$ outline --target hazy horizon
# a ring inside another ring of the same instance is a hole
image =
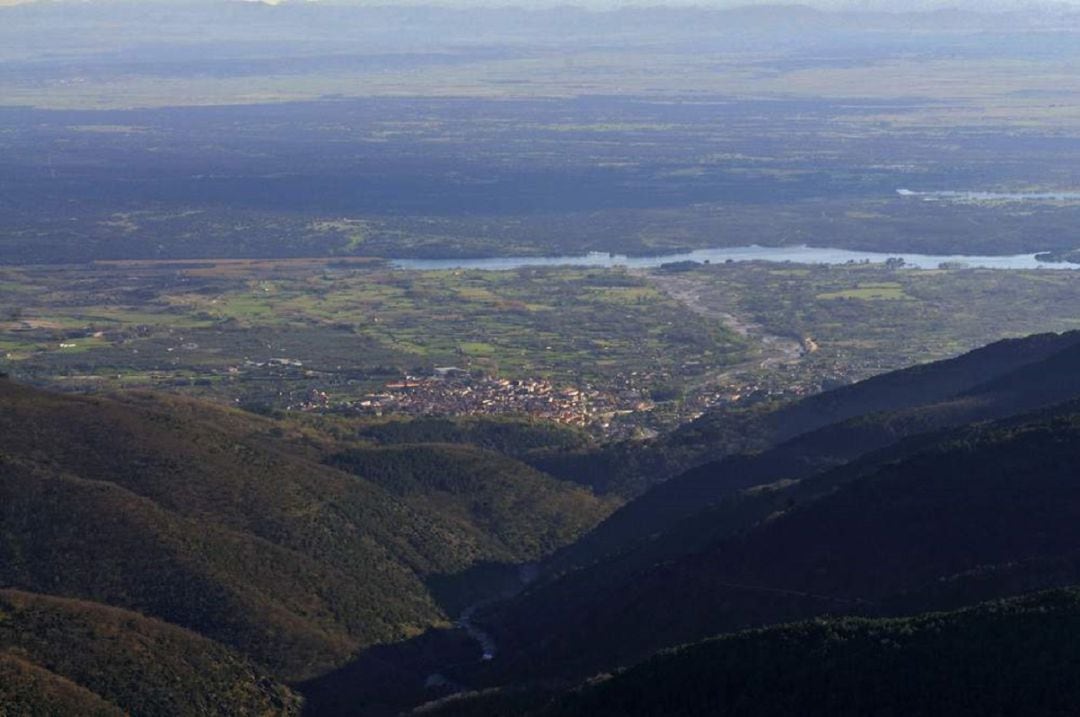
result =
[[[328,5],[349,5],[375,7],[409,6],[420,7],[426,6],[455,8],[508,7],[539,9],[559,7],[579,7],[602,10],[649,7],[692,7],[706,9],[729,9],[760,6],[803,6],[823,10],[894,12],[898,13],[954,9],[998,12],[1024,10],[1057,10],[1069,8],[1080,8],[1080,0],[910,0],[900,3],[895,0],[804,0],[800,2],[778,2],[770,0],[495,0],[399,0],[392,2],[385,0],[200,0],[206,4],[237,2],[250,2],[271,5],[316,3]],[[177,4],[177,0],[103,0],[0,0],[0,7],[33,4],[109,4],[113,5],[154,3],[161,4]]]

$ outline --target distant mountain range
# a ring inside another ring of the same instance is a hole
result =
[[[84,23],[121,23],[95,26],[96,37],[71,38],[81,43],[115,37],[122,42],[104,54],[114,53],[121,47],[148,49],[146,39],[116,35],[114,31],[126,25],[142,25],[152,36],[190,44],[260,40],[258,33],[274,33],[261,39],[287,43],[278,47],[278,57],[289,45],[308,46],[314,39],[352,40],[351,51],[373,46],[409,46],[420,42],[426,47],[526,42],[552,46],[592,38],[632,44],[638,41],[716,35],[733,37],[748,31],[787,34],[794,40],[821,32],[874,33],[961,33],[1075,29],[1080,8],[1071,3],[1035,3],[1019,7],[1014,3],[938,3],[906,4],[902,9],[890,1],[853,8],[850,4],[819,7],[797,4],[731,4],[721,7],[690,3],[595,4],[591,3],[404,3],[305,1],[269,3],[238,0],[96,0],[41,0],[0,6],[6,21],[51,39],[88,26]],[[209,35],[184,38],[178,31],[190,25],[213,29]],[[399,35],[379,37],[379,31],[398,29]]]

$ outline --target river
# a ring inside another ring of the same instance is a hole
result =
[[[422,271],[461,269],[492,270],[511,270],[520,268],[561,266],[609,268],[618,266],[642,269],[655,268],[663,264],[686,261],[717,263],[757,261],[839,265],[864,262],[881,263],[890,258],[902,258],[907,268],[934,269],[946,266],[1016,270],[1029,269],[1080,269],[1080,264],[1038,262],[1035,254],[987,256],[981,255],[931,255],[901,252],[887,253],[800,246],[767,247],[752,245],[748,246],[705,249],[663,255],[637,256],[592,252],[587,254],[541,257],[497,257],[466,259],[395,259],[390,261],[395,268]]]
[[[897,194],[902,197],[909,198],[917,198],[926,201],[943,201],[963,203],[1006,202],[1073,202],[1080,201],[1080,192],[1072,191],[1026,192],[954,191],[914,191],[906,189],[898,189]]]

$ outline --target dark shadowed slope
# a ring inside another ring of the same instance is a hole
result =
[[[1056,548],[1032,551],[1001,545],[982,555],[963,533],[995,515],[994,502],[1004,503],[1002,534],[1020,541],[1030,527],[1015,510],[1024,489],[994,491],[992,484],[957,484],[944,496],[924,488],[920,481],[935,481],[936,452],[947,454],[973,435],[986,435],[986,447],[956,457],[975,471],[994,446],[1017,461],[1016,472],[1054,480],[1031,456],[1037,432],[1015,437],[1032,445],[1021,446],[1008,437],[1016,426],[1035,426],[1046,417],[1014,414],[1080,394],[1080,335],[1068,333],[1000,343],[957,359],[874,379],[872,385],[843,390],[848,399],[864,392],[869,406],[904,404],[899,408],[855,416],[793,438],[761,454],[730,458],[671,480],[639,497],[590,534],[545,563],[546,573],[523,593],[507,601],[482,607],[475,619],[494,636],[499,655],[490,665],[476,666],[477,655],[462,657],[451,640],[412,642],[371,655],[317,685],[320,702],[332,691],[339,715],[363,696],[366,704],[405,705],[438,692],[421,688],[425,677],[438,671],[467,686],[510,684],[550,678],[575,679],[640,660],[658,649],[735,629],[831,613],[883,614],[950,607],[1039,588],[1080,582],[1080,545],[1064,534]],[[827,568],[852,564],[851,570],[881,583],[874,561],[857,551],[884,542],[889,531],[904,538],[891,544],[899,564],[890,568],[898,582],[884,592],[851,588],[836,576],[820,585],[812,579]],[[959,537],[934,553],[956,558],[949,565],[921,564],[926,554],[906,548],[905,522],[921,509],[941,518],[923,530],[958,531]],[[844,497],[901,464],[890,499],[875,504],[861,496],[844,516],[830,514]],[[1044,494],[1053,525],[1067,532],[1071,523],[1056,511],[1067,510],[1074,488],[1059,474],[1062,484]],[[912,500],[911,493],[926,501],[912,515],[892,515]],[[387,674],[398,686],[392,694],[370,687]],[[973,517],[965,511],[968,490],[983,513]],[[814,549],[824,550],[832,563],[817,565]],[[848,521],[852,523],[840,539],[828,539]],[[778,539],[783,525],[801,526]],[[997,426],[966,425],[997,418]],[[885,387],[886,398],[878,397],[873,385]],[[818,398],[834,406],[847,401]],[[969,517],[962,527],[948,523]],[[350,685],[367,685],[357,693]]]
[[[503,691],[455,699],[421,712],[434,717],[489,717],[514,714],[524,717],[684,717],[736,715],[834,717],[873,715],[1069,715],[1080,705],[1080,643],[1074,637],[1080,629],[1080,589],[1047,592],[959,611],[901,619],[829,619],[737,633],[662,653],[622,673],[558,695],[539,691]]]
[[[1080,331],[1061,334],[1042,334],[1020,339],[1004,340],[951,359],[879,375],[868,380],[789,403],[713,410],[695,421],[651,441],[537,454],[528,460],[547,472],[591,486],[599,492],[610,492],[632,499],[653,487],[699,466],[707,466],[728,457],[763,451],[800,436],[863,416],[906,411],[951,399],[975,387],[1042,360],[1066,348],[1080,344]]]
[[[1080,332],[1060,335],[1049,334],[999,342],[957,358],[895,372],[782,407],[764,418],[775,425],[777,437],[804,427],[812,429],[758,454],[732,456],[691,470],[656,487],[622,507],[597,528],[549,561],[552,571],[587,565],[602,557],[617,554],[642,539],[664,531],[740,489],[785,480],[800,479],[890,445],[906,437],[975,421],[999,418],[1080,396]]]
[[[578,675],[633,662],[660,648],[735,629],[828,613],[884,613],[956,602],[949,588],[968,589],[959,576],[996,565],[1001,579],[986,584],[982,594],[1009,593],[1015,586],[1076,580],[1067,567],[1080,550],[1080,421],[1080,407],[1073,403],[1041,414],[955,430],[912,444],[905,450],[821,475],[817,491],[777,502],[771,515],[661,562],[630,564],[629,569],[584,571],[536,589],[484,617],[505,647],[505,659],[495,670],[506,676],[555,674]],[[1036,572],[1020,581],[1009,577],[1019,563]]]

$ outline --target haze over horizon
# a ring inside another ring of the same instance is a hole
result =
[[[333,5],[380,6],[430,6],[467,8],[496,7],[550,8],[563,6],[584,7],[607,10],[612,9],[640,7],[691,7],[723,9],[757,6],[805,6],[825,10],[893,12],[927,11],[953,9],[991,11],[995,12],[1023,10],[1055,10],[1080,8],[1080,0],[909,0],[901,3],[894,0],[803,0],[799,2],[777,2],[770,0],[397,0],[393,2],[386,0],[218,0],[222,2],[250,2],[271,5],[313,3]],[[121,4],[135,3],[135,0],[0,0],[0,7],[40,3]],[[144,3],[171,4],[176,0],[139,0],[139,5]],[[215,0],[201,0],[209,4]]]

